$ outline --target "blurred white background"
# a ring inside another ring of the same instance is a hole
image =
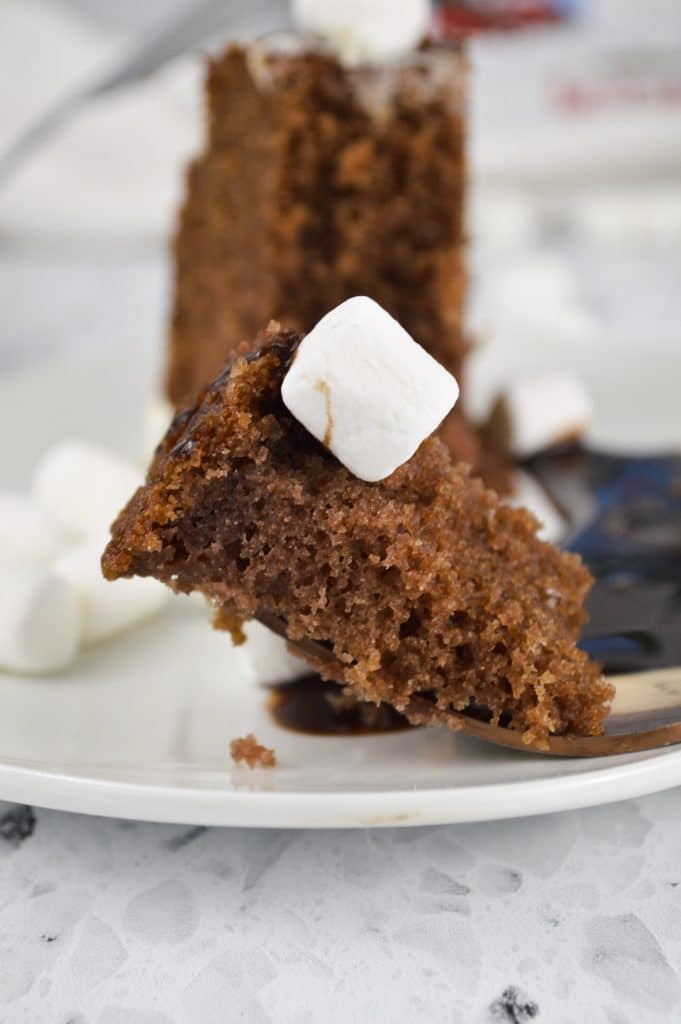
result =
[[[545,346],[554,337],[581,345],[608,339],[624,346],[673,348],[679,345],[681,262],[681,6],[676,1],[584,0],[578,16],[561,26],[475,39],[472,43],[470,158],[472,184],[469,219],[474,290],[470,307],[471,326],[480,337],[510,345],[518,334]],[[50,350],[89,351],[132,340],[161,347],[168,304],[168,244],[181,194],[183,167],[201,142],[201,58],[194,47],[150,76],[88,102],[0,185],[0,300],[5,310],[0,335],[0,368],[9,368]],[[235,32],[245,36],[287,24],[286,0],[221,1],[151,0],[142,4],[126,0],[5,0],[0,8],[0,155],[53,103],[85,88],[183,11],[202,18],[207,8],[219,30],[197,48],[203,52]]]

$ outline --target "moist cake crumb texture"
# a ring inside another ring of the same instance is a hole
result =
[[[461,325],[466,282],[463,217],[465,60],[455,47],[442,44],[416,66],[345,68],[332,54],[312,48],[293,55],[270,55],[270,85],[258,85],[249,68],[248,51],[234,45],[207,66],[208,137],[205,149],[191,168],[175,246],[176,285],[167,386],[170,399],[178,408],[194,399],[199,389],[214,376],[244,338],[252,338],[271,317],[287,318],[287,325],[307,332],[326,312],[353,295],[369,294],[395,317],[414,338],[458,378],[466,348]],[[385,113],[379,117],[363,101],[367,90],[385,88],[393,82]],[[424,83],[432,80],[432,89],[424,96]]]
[[[461,383],[467,344],[463,327],[467,282],[464,212],[467,61],[458,48],[449,43],[437,43],[405,60],[347,69],[328,49],[314,47],[309,40],[291,52],[266,51],[258,59],[261,74],[254,74],[253,61],[258,44],[245,48],[234,45],[208,63],[206,91],[207,137],[205,148],[191,165],[174,245],[175,284],[166,386],[169,399],[177,409],[189,404],[246,339],[251,339],[271,317],[308,332],[326,312],[353,295],[368,295],[378,302]],[[457,459],[467,462],[502,494],[513,489],[503,459],[490,455],[459,404],[439,431]]]
[[[147,480],[117,519],[102,563],[107,578],[152,574],[179,591],[201,590],[231,623],[265,613],[286,620],[289,639],[323,642],[336,660],[308,659],[323,676],[341,682],[359,699],[389,703],[414,723],[456,724],[451,711],[476,707],[492,721],[521,731],[528,741],[544,741],[549,734],[595,734],[601,731],[612,689],[576,643],[584,619],[583,602],[592,578],[578,559],[536,539],[537,521],[525,510],[507,507],[463,466],[453,465],[447,448],[436,438],[428,438],[406,464],[380,483],[368,484],[354,477],[292,418],[281,402],[281,383],[301,335],[287,330],[262,335],[253,354],[237,358],[172,425],[149,470]]]
[[[260,744],[256,737],[252,732],[243,737],[233,739],[230,744],[230,755],[236,763],[245,763],[249,768],[262,767],[275,767],[277,763],[275,751]]]

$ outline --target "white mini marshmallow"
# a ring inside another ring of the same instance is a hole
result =
[[[303,340],[282,385],[282,398],[290,412],[358,478],[371,482],[385,478],[412,456],[422,442],[439,424],[455,404],[459,391],[457,381],[409,336],[406,330],[377,303],[366,297],[354,297],[344,302],[325,316]]]
[[[29,565],[48,564],[57,552],[58,532],[51,520],[39,503],[27,496],[12,492],[0,492],[0,562],[12,562]]]
[[[79,597],[70,582],[43,568],[5,564],[0,567],[0,668],[14,672],[39,674],[52,672],[66,667],[74,658],[78,650],[81,636],[81,611]]]
[[[53,567],[55,573],[66,580],[75,588],[81,600],[83,617],[83,643],[91,644],[124,631],[158,613],[169,600],[170,591],[155,579],[138,577],[113,581],[108,581],[103,577],[100,562],[104,544],[97,541],[87,541],[77,545],[59,557]]]
[[[593,413],[592,401],[579,376],[569,371],[538,374],[521,378],[509,384],[497,400],[490,418],[491,428],[496,440],[509,452],[519,458],[524,458],[563,442],[580,437],[590,424]]]
[[[523,507],[532,512],[540,523],[540,528],[536,533],[541,539],[554,544],[559,543],[565,538],[567,530],[567,522],[544,489],[534,477],[527,473],[520,471],[514,474],[514,491],[506,500],[512,507]]]
[[[295,25],[301,31],[316,34],[335,47],[345,63],[349,65],[397,58],[416,48],[430,30],[432,14],[430,0],[400,0],[399,5],[393,0],[292,0],[292,14]]]
[[[77,536],[100,534],[106,530],[143,480],[143,473],[126,460],[100,446],[76,439],[60,442],[47,451],[39,461],[34,471],[32,489],[34,496],[64,531]]]
[[[306,675],[312,671],[309,664],[301,658],[291,653],[285,640],[256,621],[250,621],[244,627],[247,639],[244,649],[254,673],[255,681],[263,686],[289,682]]]

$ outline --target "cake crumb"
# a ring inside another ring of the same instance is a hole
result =
[[[231,614],[224,608],[220,608],[215,614],[213,621],[213,627],[218,630],[227,631],[230,635],[234,646],[240,646],[244,644],[247,638],[243,626],[243,619]]]
[[[233,739],[230,745],[230,753],[233,760],[237,763],[246,763],[249,768],[262,767],[270,768],[275,767],[277,763],[275,751],[260,744],[253,732],[245,736]]]

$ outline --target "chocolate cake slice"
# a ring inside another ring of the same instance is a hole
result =
[[[454,43],[437,43],[387,62],[347,67],[332,49],[313,37],[275,32],[244,46],[233,45],[207,65],[207,137],[204,150],[191,167],[175,245],[176,282],[167,385],[169,398],[179,408],[192,400],[245,339],[250,339],[272,318],[308,332],[325,312],[353,294],[371,294],[428,351],[459,378],[465,349],[462,322],[466,285],[464,224],[466,59]]]
[[[456,466],[440,439],[429,437],[408,461],[383,480],[371,484],[357,478],[307,432],[282,404],[281,385],[302,336],[273,324],[253,353],[238,357],[173,424],[157,452],[145,481],[115,522],[102,564],[108,579],[136,575],[157,577],[178,591],[201,591],[218,607],[221,626],[257,616],[282,620],[292,642],[317,641],[333,659],[310,657],[313,666],[363,700],[388,702],[414,722],[454,724],[451,711],[470,708],[539,742],[551,734],[596,734],[601,730],[612,688],[575,644],[584,617],[583,600],[592,580],[580,560],[538,540],[532,514],[507,507],[463,466]]]
[[[306,331],[329,309],[354,294],[370,294],[406,327],[412,336],[460,381],[467,349],[463,323],[467,284],[464,216],[467,61],[458,45],[437,41],[394,60],[346,67],[332,48],[311,36],[275,32],[244,46],[233,45],[209,62],[206,82],[207,134],[205,147],[190,168],[174,246],[175,282],[167,377],[167,395],[175,408],[183,408],[260,327],[272,318]],[[512,489],[508,468],[478,436],[459,405],[439,431],[457,459],[466,461],[501,493]]]

